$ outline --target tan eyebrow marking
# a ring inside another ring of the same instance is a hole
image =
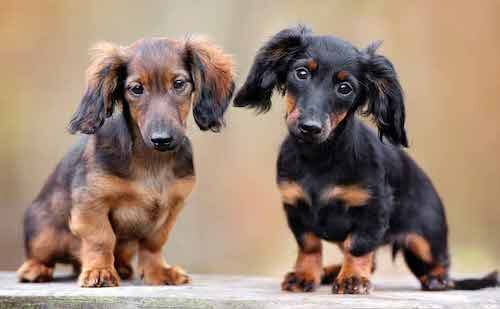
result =
[[[340,80],[346,80],[349,75],[350,74],[346,71],[343,70],[337,73],[337,79]]]
[[[307,65],[305,65],[308,70],[311,71],[311,72],[316,70],[318,66],[318,63],[313,59],[309,59],[306,64]]]

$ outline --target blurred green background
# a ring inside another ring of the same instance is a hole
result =
[[[0,270],[15,269],[23,259],[22,215],[53,168],[76,138],[67,133],[66,126],[82,95],[84,86],[84,72],[89,60],[87,49],[97,41],[107,40],[126,45],[141,37],[164,36],[181,38],[187,33],[203,33],[212,38],[233,55],[237,63],[237,85],[241,85],[256,51],[267,38],[283,28],[300,22],[310,25],[316,33],[337,35],[362,47],[374,40],[383,39],[384,43],[380,51],[392,60],[398,71],[407,96],[408,129],[411,145],[409,151],[433,179],[445,203],[449,220],[453,270],[457,272],[481,272],[500,266],[500,207],[496,194],[500,192],[500,1],[208,1],[30,1],[0,0],[0,252]],[[198,181],[165,249],[168,262],[181,265],[191,272],[270,275],[279,276],[289,270],[295,259],[296,245],[286,225],[275,183],[275,162],[279,145],[286,133],[281,99],[276,97],[272,111],[258,118],[246,110],[229,109],[226,129],[219,135],[199,132],[190,118],[189,133],[194,145]],[[379,256],[379,275],[408,273],[400,258],[394,267],[385,249]],[[339,260],[340,256],[335,246],[327,246],[326,262]]]

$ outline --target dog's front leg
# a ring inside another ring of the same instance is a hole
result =
[[[89,202],[77,205],[71,211],[70,227],[71,231],[81,239],[80,255],[82,268],[79,278],[79,284],[83,287],[105,287],[118,286],[120,282],[118,274],[114,267],[114,258],[113,254],[116,241],[116,237],[109,221],[109,208],[103,204],[96,202]]]
[[[158,231],[153,232],[151,236],[139,242],[139,268],[143,279],[146,284],[157,285],[177,285],[189,283],[190,279],[186,273],[180,267],[168,265],[162,254],[162,248],[166,241],[178,215],[183,206],[183,201],[179,201],[169,209],[169,214],[164,224],[160,227]]]
[[[387,230],[389,217],[382,205],[374,205],[366,205],[364,209],[359,209],[356,220],[357,226],[346,239],[341,246],[344,254],[344,260],[340,272],[334,282],[332,292],[336,294],[368,294],[372,287],[370,280],[370,276],[374,269],[374,251],[382,244],[384,235]]]

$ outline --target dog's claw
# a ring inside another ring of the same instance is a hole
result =
[[[362,277],[356,277],[352,276],[354,277],[337,278],[334,283],[332,289],[332,293],[337,294],[369,294],[372,289],[371,283],[368,278]]]

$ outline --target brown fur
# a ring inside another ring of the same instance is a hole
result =
[[[202,37],[195,37],[187,40],[186,45],[187,49],[195,52],[198,56],[199,60],[203,66],[206,74],[206,78],[211,82],[216,93],[217,97],[215,98],[217,102],[223,102],[222,98],[227,97],[231,88],[233,81],[233,73],[232,75],[233,62],[232,57],[225,53],[217,46],[208,40]],[[201,77],[199,72],[194,75],[195,87],[201,87]]]
[[[337,73],[337,79],[343,81],[341,80],[346,80],[348,78],[349,74],[347,71],[341,71]]]
[[[293,123],[299,119],[300,113],[299,109],[297,107],[295,99],[292,95],[288,94],[285,97],[285,102],[286,122],[289,124]]]
[[[87,88],[77,111],[70,124],[70,131],[86,133],[59,164],[25,215],[25,232],[27,260],[18,270],[20,281],[38,282],[51,280],[54,266],[58,262],[71,263],[79,274],[79,282],[82,287],[117,286],[121,279],[129,279],[133,276],[132,259],[138,252],[140,271],[147,284],[181,284],[189,282],[189,278],[179,267],[169,267],[162,255],[162,250],[185,200],[192,190],[195,182],[191,145],[185,134],[188,113],[194,103],[203,107],[193,113],[205,122],[200,128],[207,129],[220,124],[225,108],[231,97],[234,86],[232,79],[232,63],[229,57],[213,44],[203,40],[180,41],[159,38],[140,40],[126,48],[107,43],[98,44],[93,50],[93,60],[87,72]],[[157,136],[168,137],[175,143],[170,149],[156,146]]]
[[[131,279],[133,275],[133,268],[131,264],[133,258],[136,254],[138,249],[138,242],[136,241],[119,240],[116,245],[114,253],[115,259],[115,267],[121,279],[126,280]]]
[[[309,59],[306,64],[306,68],[311,72],[315,72],[313,71],[317,70],[318,66],[317,62],[313,59]]]
[[[322,195],[321,199],[325,202],[332,200],[338,200],[342,202],[349,207],[357,207],[366,205],[370,198],[370,192],[366,189],[363,188],[358,185],[349,185],[347,186],[334,186],[324,191]]]
[[[282,200],[285,204],[292,205],[296,205],[296,202],[301,199],[307,201],[305,202],[309,201],[309,198],[303,189],[299,184],[292,182],[282,182],[278,184],[281,195]]]
[[[287,117],[293,112],[296,110],[296,105],[295,98],[292,96],[287,94],[285,97],[285,110]]]
[[[409,250],[423,261],[429,264],[433,263],[433,258],[431,250],[431,247],[429,243],[426,239],[419,235],[414,233],[411,233],[405,236],[405,245]]]
[[[342,112],[344,113],[335,114],[331,114],[330,117],[330,124],[332,129],[336,128],[339,124],[343,121],[347,114],[347,112]]]
[[[322,246],[321,241],[318,237],[311,233],[305,233],[302,240],[302,245],[299,250],[294,271],[287,274],[282,283],[282,289],[286,291],[295,292],[309,292],[314,291],[321,281],[321,277],[323,272],[322,267]]]
[[[349,236],[343,244],[344,254],[344,260],[340,271],[335,280],[333,287],[333,292],[339,294],[368,294],[371,288],[370,276],[375,267],[373,266],[374,260],[374,253],[372,252],[362,256],[357,257],[350,254],[349,249],[352,241]]]

